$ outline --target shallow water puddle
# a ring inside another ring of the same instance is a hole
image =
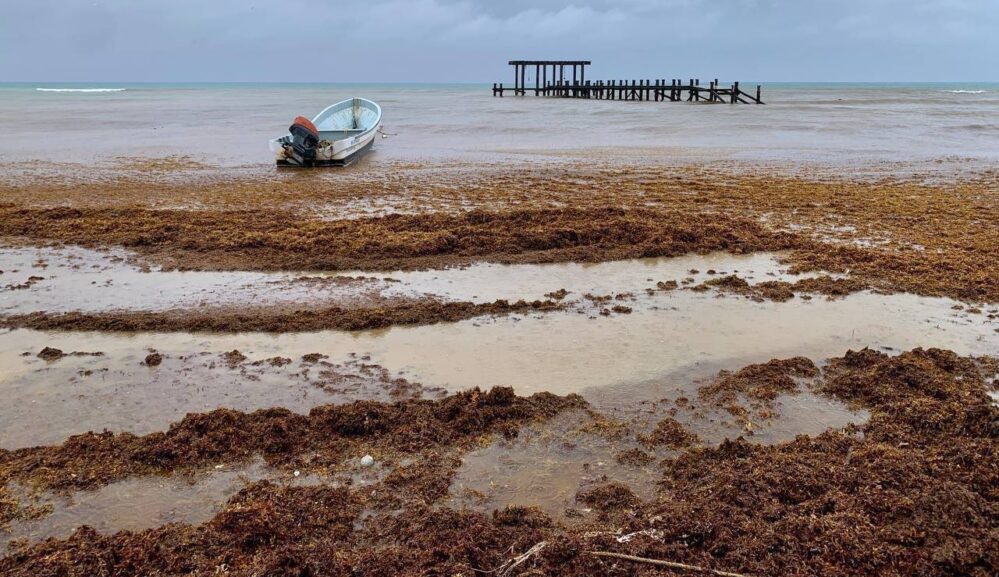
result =
[[[966,354],[994,354],[999,347],[996,321],[955,308],[955,300],[860,293],[836,301],[821,298],[775,303],[682,290],[656,291],[656,282],[694,278],[687,286],[726,272],[757,281],[785,278],[775,255],[711,255],[584,265],[478,265],[461,269],[399,273],[401,282],[374,280],[377,296],[430,293],[462,300],[541,298],[547,292],[564,289],[581,302],[564,312],[471,319],[463,322],[350,333],[334,331],[290,334],[112,334],[17,330],[0,332],[0,389],[8,402],[0,405],[0,448],[58,443],[72,434],[105,429],[143,433],[162,430],[188,413],[226,407],[243,410],[282,406],[302,413],[317,405],[363,399],[389,400],[470,388],[512,385],[520,395],[544,391],[582,394],[598,412],[629,427],[623,438],[612,438],[584,426],[590,417],[576,412],[466,455],[450,491],[454,503],[486,510],[511,504],[538,505],[558,516],[571,509],[585,521],[589,514],[574,499],[580,489],[612,479],[626,483],[640,496],[652,495],[660,461],[671,453],[642,447],[635,437],[669,413],[706,443],[752,433],[754,442],[772,443],[865,421],[868,415],[809,392],[778,398],[776,416],[748,426],[717,409],[689,408],[677,399],[696,400],[699,381],[753,363],[802,355],[817,361],[867,346],[888,352],[935,346]],[[87,523],[105,531],[151,527],[170,521],[202,522],[246,481],[247,475],[223,470],[201,478],[193,485],[180,479],[130,479],[91,493],[74,494],[72,502],[54,502],[55,512],[49,518],[18,525],[9,539],[67,535],[76,526]],[[170,306],[178,285],[163,288],[164,301],[144,288],[131,296],[121,287],[77,283],[73,267],[53,275],[51,265],[37,276],[69,277],[61,288],[43,291],[45,280],[1,293],[4,310],[24,312],[60,302],[68,311],[93,296],[93,311],[135,301],[138,308]],[[581,298],[585,295],[621,295],[631,313],[596,314],[602,307]],[[232,277],[222,277],[201,301],[262,293],[231,286]],[[651,463],[635,466],[617,462],[619,452],[640,447],[654,457]],[[48,362],[35,356],[45,347],[99,355],[62,356]],[[326,281],[316,274],[300,289],[312,296]],[[342,298],[356,298],[358,286],[343,286]],[[158,365],[144,361],[154,348],[163,357]],[[144,283],[156,273],[133,272]],[[272,275],[259,275],[261,282],[274,282]],[[329,358],[302,358],[317,352]]]
[[[115,310],[159,310],[202,307],[220,307],[250,303],[275,305],[326,302],[350,305],[372,300],[392,283],[374,277],[337,275],[321,283],[303,282],[300,274],[286,273],[161,271],[141,268],[130,263],[136,255],[123,250],[100,252],[77,247],[55,248],[18,248],[0,247],[0,269],[5,273],[0,278],[0,313],[10,315],[44,311],[52,313],[73,311],[96,312]]]
[[[771,419],[755,421],[751,432],[721,409],[710,407],[690,407],[684,410],[667,411],[671,402],[639,402],[627,393],[636,391],[638,399],[649,394],[641,385],[614,388],[613,395],[602,389],[590,400],[599,411],[625,427],[619,429],[603,428],[584,413],[563,414],[548,422],[525,428],[515,440],[502,439],[485,448],[466,454],[450,488],[452,504],[490,511],[510,506],[536,506],[553,516],[567,521],[592,519],[591,510],[575,500],[577,493],[587,488],[610,482],[625,483],[639,498],[650,499],[654,497],[662,460],[676,455],[677,451],[642,445],[636,435],[650,432],[656,422],[673,412],[677,421],[700,438],[696,444],[712,445],[742,436],[753,442],[771,444],[792,440],[799,435],[817,435],[831,429],[840,429],[851,423],[862,424],[870,417],[866,411],[853,411],[840,402],[805,391],[795,395],[781,395],[775,402],[776,413]],[[698,383],[685,379],[685,374],[678,374],[669,381],[681,383],[670,398],[696,399]],[[624,458],[624,452],[638,449],[650,462],[631,462]]]
[[[817,361],[866,347],[897,352],[921,346],[947,348],[962,354],[995,354],[999,344],[994,322],[981,315],[956,314],[951,300],[899,295],[856,294],[843,299],[758,303],[739,297],[718,298],[710,293],[675,291],[646,298],[632,313],[605,317],[576,312],[473,319],[464,322],[351,333],[333,331],[295,334],[118,334],[41,332],[21,329],[0,334],[0,384],[9,402],[0,407],[0,423],[4,423],[0,446],[11,447],[50,442],[95,428],[149,429],[137,424],[154,423],[153,429],[180,419],[187,412],[230,406],[246,409],[286,406],[300,411],[330,401],[311,381],[298,378],[300,356],[312,353],[325,353],[332,364],[364,359],[425,386],[461,390],[473,387],[513,386],[520,395],[546,391],[560,394],[581,393],[602,409],[626,410],[638,401],[677,397],[675,374],[686,373],[688,381],[754,363],[802,355]],[[209,372],[183,365],[150,371],[139,364],[151,347],[170,359],[204,354],[218,362],[218,354],[238,348],[252,363],[278,356],[293,359],[297,363],[275,373]],[[31,356],[47,346],[69,351],[103,351],[104,357],[70,357],[47,364]],[[379,387],[350,390],[335,401],[377,397],[386,391],[384,378]],[[84,377],[76,374],[99,367],[109,368]]]
[[[525,428],[516,439],[499,441],[485,448],[468,453],[462,458],[463,462],[450,487],[451,504],[490,511],[508,506],[536,506],[553,516],[563,517],[567,510],[584,508],[575,504],[575,495],[581,487],[611,481],[626,483],[639,497],[653,498],[655,485],[659,477],[656,462],[640,466],[627,466],[616,462],[616,455],[621,451],[637,447],[637,443],[626,440],[611,440],[586,428],[594,422],[584,414],[575,412],[561,415],[542,425]]]
[[[0,448],[15,448],[59,443],[72,434],[106,429],[144,434],[164,430],[187,414],[225,408],[247,411],[272,407],[282,407],[304,414],[317,405],[349,402],[359,398],[388,401],[415,396],[440,394],[400,380],[359,359],[348,358],[334,364],[324,359],[309,360],[276,356],[264,359],[248,359],[232,363],[223,355],[208,352],[172,354],[160,351],[159,365],[151,366],[145,364],[148,351],[140,346],[112,349],[100,356],[67,356],[50,362],[33,356],[18,357],[22,370],[6,372],[0,379],[0,387],[7,402],[0,411]]]
[[[130,478],[93,491],[79,491],[67,496],[47,495],[40,502],[52,506],[52,513],[39,519],[13,523],[9,533],[0,533],[0,550],[13,541],[25,539],[33,543],[49,538],[66,538],[79,526],[89,526],[101,533],[111,534],[117,531],[137,531],[156,527],[169,523],[183,523],[200,524],[208,521],[225,502],[251,481],[267,477],[266,468],[259,462],[248,466],[207,471],[191,476]]]
[[[195,525],[207,522],[237,493],[249,484],[263,480],[289,486],[342,485],[361,486],[379,482],[391,469],[381,466],[327,476],[302,472],[298,475],[269,468],[259,459],[247,464],[235,466],[221,465],[191,474],[156,477],[129,478],[91,491],[78,491],[65,495],[46,494],[35,500],[21,494],[21,501],[52,508],[51,514],[37,519],[12,523],[9,532],[0,532],[0,553],[14,541],[25,540],[33,543],[49,538],[67,538],[77,527],[88,526],[103,534],[109,535],[119,531],[138,531],[158,527],[168,523],[186,523]]]
[[[104,312],[112,310],[160,310],[253,304],[257,306],[336,304],[346,306],[368,306],[386,298],[417,298],[429,295],[446,300],[482,302],[544,299],[546,293],[564,289],[573,295],[619,293],[647,288],[662,280],[696,279],[698,283],[710,277],[707,270],[744,274],[747,278],[763,280],[783,276],[775,254],[735,255],[720,253],[673,258],[641,259],[593,264],[500,265],[486,263],[442,270],[417,271],[316,273],[288,273],[169,271],[136,267],[136,255],[120,249],[102,252],[76,247],[54,248],[0,248],[0,314],[14,315],[35,312]]]

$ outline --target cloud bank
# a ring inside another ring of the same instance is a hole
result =
[[[692,76],[772,81],[894,81],[999,80],[999,2],[991,0],[612,0],[368,0],[359,3],[340,0],[50,0],[46,2],[0,2],[0,81],[373,81],[488,82],[508,79],[507,60],[525,58],[586,58],[594,61],[593,77]]]

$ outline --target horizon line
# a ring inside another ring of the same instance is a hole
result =
[[[83,85],[87,84],[178,85],[252,85],[257,84],[280,85],[364,85],[439,85],[462,86],[480,85],[491,86],[495,82],[477,81],[405,81],[371,80],[356,81],[352,80],[323,81],[307,80],[221,80],[217,81],[197,80],[159,80],[155,81],[141,80],[0,80],[0,85],[69,84]],[[999,84],[999,80],[900,80],[880,81],[858,80],[738,80],[746,84],[860,84],[879,85],[902,84],[958,84],[962,83],[983,84]],[[634,80],[648,80],[645,78],[637,78]]]

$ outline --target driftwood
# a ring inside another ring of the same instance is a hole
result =
[[[548,544],[545,540],[538,543],[524,553],[509,560],[499,567],[493,570],[487,571],[472,568],[476,573],[489,574],[494,574],[498,577],[509,577],[513,570],[544,549]]]
[[[591,551],[590,554],[600,557],[619,559],[637,563],[644,563],[674,569],[699,572],[712,574],[721,577],[747,577],[746,575],[716,570],[685,564],[667,561],[644,558],[618,553]]]

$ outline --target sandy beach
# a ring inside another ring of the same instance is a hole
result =
[[[271,172],[264,177],[175,157],[122,162],[118,168],[16,167],[0,183],[0,316],[5,406],[0,411],[0,572],[9,575],[97,574],[114,565],[125,573],[548,575],[659,574],[653,565],[593,554],[604,552],[750,575],[988,575],[996,570],[999,308],[999,174],[987,168],[951,172],[901,164],[846,175],[819,165],[733,161],[637,162],[627,159],[596,167],[572,158],[506,164],[382,162],[332,173]]]

